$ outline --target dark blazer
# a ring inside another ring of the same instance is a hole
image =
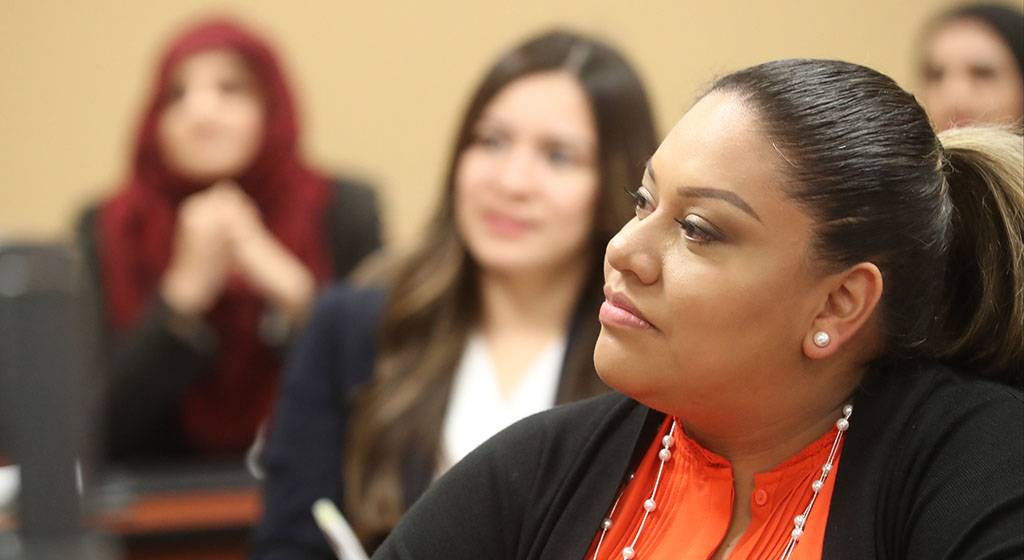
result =
[[[177,405],[188,386],[211,369],[217,350],[216,335],[210,330],[201,330],[186,338],[170,329],[171,311],[155,293],[146,313],[133,329],[115,338],[105,320],[103,331],[104,346],[107,351],[108,400],[104,409],[104,436],[111,459],[130,461],[161,459],[186,454],[177,423]],[[333,182],[334,204],[326,214],[324,234],[336,277],[346,277],[363,258],[380,247],[381,241],[378,205],[374,191],[363,183],[340,179]],[[99,205],[88,207],[80,218],[77,229],[78,242],[100,317],[105,315],[100,240],[96,234]]]
[[[304,559],[335,559],[309,512],[312,503],[320,497],[329,497],[341,508],[343,501],[344,441],[353,399],[358,389],[372,377],[375,362],[377,333],[386,296],[382,291],[339,285],[323,293],[317,305],[309,325],[290,358],[267,444],[261,460],[266,476],[264,491],[264,515],[257,529],[252,557],[261,560]],[[406,501],[410,504],[421,495],[432,481],[436,468],[435,458],[418,456],[411,451],[403,473]],[[581,303],[570,328],[566,361],[592,353],[592,349],[581,348],[596,323],[596,313]],[[563,403],[572,392],[568,386],[572,383],[564,362],[557,399]],[[608,390],[595,376],[593,383],[598,391]]]
[[[886,371],[873,376],[858,391],[826,524],[823,558],[831,559],[931,560],[961,558],[1022,558],[1024,551],[1024,407],[1021,393],[1006,386],[964,379],[939,366],[924,366],[912,371]],[[479,447],[438,481],[408,513],[374,555],[374,559],[582,559],[596,535],[624,477],[650,443],[663,415],[617,393],[543,412],[515,424]]]

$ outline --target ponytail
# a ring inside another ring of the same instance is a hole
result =
[[[947,130],[939,135],[945,156],[945,188],[953,204],[952,231],[944,290],[937,309],[936,330],[931,338],[933,353],[942,360],[987,377],[1020,386],[1024,378],[1024,138],[1005,130],[996,128],[973,127]]]

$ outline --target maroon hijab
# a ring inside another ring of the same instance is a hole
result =
[[[118,193],[99,208],[98,233],[107,315],[116,334],[135,326],[155,295],[161,278],[170,261],[177,206],[186,196],[208,187],[175,174],[164,164],[158,144],[157,126],[175,68],[189,56],[211,49],[229,49],[242,57],[255,77],[261,91],[265,111],[264,138],[252,165],[234,179],[259,207],[268,229],[309,268],[320,284],[333,276],[322,223],[332,195],[326,180],[301,162],[298,153],[298,124],[292,98],[275,55],[263,40],[233,23],[216,19],[191,27],[174,40],[162,57],[149,103],[144,111],[136,144],[131,176]],[[276,389],[280,364],[276,353],[259,340],[258,324],[265,311],[265,302],[239,278],[234,278],[206,318],[219,335],[219,348],[212,373],[192,383],[180,405],[181,427],[187,444],[199,453],[238,452],[250,442],[260,421],[267,415]]]

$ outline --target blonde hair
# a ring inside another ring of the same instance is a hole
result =
[[[953,230],[944,293],[940,301],[932,347],[934,354],[945,361],[984,371],[1017,373],[1019,383],[1020,370],[1024,367],[1024,138],[1004,128],[988,127],[951,128],[938,135],[943,148],[946,189],[953,203]]]

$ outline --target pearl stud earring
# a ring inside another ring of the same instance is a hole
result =
[[[819,331],[814,334],[813,338],[813,342],[816,346],[820,348],[824,348],[829,345],[831,340],[830,336],[827,332],[823,331]]]

